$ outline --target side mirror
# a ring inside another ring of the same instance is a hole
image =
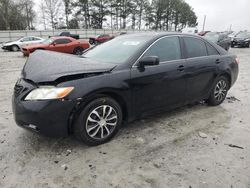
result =
[[[52,42],[52,45],[55,46],[56,44],[56,42]]]
[[[142,70],[146,69],[145,68],[145,66],[152,66],[159,65],[159,61],[160,62],[158,57],[156,56],[145,56],[147,57],[143,57],[139,62],[138,68]]]

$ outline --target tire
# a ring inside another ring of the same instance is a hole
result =
[[[11,48],[12,51],[16,52],[20,50],[20,49],[17,45],[13,45]]]
[[[234,48],[234,44],[231,44],[231,48]]]
[[[217,78],[213,87],[210,95],[207,101],[210,106],[216,106],[221,104],[225,100],[227,93],[229,89],[229,82],[228,78],[224,76],[219,76],[221,77]]]
[[[122,124],[122,120],[123,116],[121,108],[119,104],[113,99],[109,97],[102,97],[94,100],[85,106],[86,107],[82,110],[77,118],[73,129],[75,137],[84,143],[89,146],[93,146],[103,144],[109,141],[116,135],[120,128]],[[103,115],[103,111],[105,112]]]
[[[82,47],[76,47],[73,52],[75,55],[82,55],[82,54],[84,50]]]
[[[93,39],[89,39],[89,43],[92,45],[96,44],[95,43],[95,40]]]

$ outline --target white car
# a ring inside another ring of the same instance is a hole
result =
[[[29,37],[24,37],[12,42],[10,42],[3,44],[2,48],[3,50],[14,51],[18,51],[20,50],[22,46],[32,44],[43,42],[45,39],[39,37],[31,36],[27,36]]]

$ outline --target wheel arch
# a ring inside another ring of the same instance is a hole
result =
[[[229,82],[229,90],[231,87],[232,81],[231,74],[227,72],[224,72],[218,76],[223,76],[227,78]]]
[[[116,101],[121,107],[123,116],[123,121],[127,121],[128,117],[128,107],[126,103],[124,98],[117,92],[113,90],[100,90],[102,91],[97,91],[93,93],[91,93],[86,96],[82,98],[82,101],[79,101],[71,113],[68,122],[68,132],[69,134],[73,133],[73,127],[77,119],[81,112],[84,108],[87,105],[92,101],[98,98],[105,97],[109,97]]]

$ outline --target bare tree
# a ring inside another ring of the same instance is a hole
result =
[[[25,21],[26,19],[27,26],[29,30],[34,28],[33,23],[35,16],[35,14],[33,10],[34,4],[33,0],[21,0],[19,4],[21,6],[22,6],[23,11],[26,18]]]
[[[47,19],[51,20],[49,21],[52,28],[52,29],[56,29],[57,22],[60,15],[60,11],[62,7],[62,1],[60,0],[44,0],[44,11],[46,19]]]
[[[66,21],[66,25],[68,29],[69,26],[69,16],[71,13],[70,4],[71,0],[63,0],[65,13]]]
[[[42,1],[39,6],[40,6],[41,14],[42,23],[43,25],[45,30],[47,30],[47,26],[45,13],[45,9],[44,2]]]

